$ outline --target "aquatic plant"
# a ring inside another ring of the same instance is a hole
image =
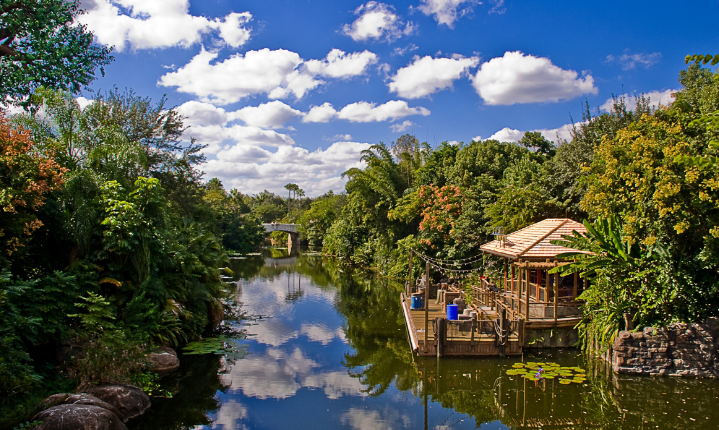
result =
[[[564,385],[568,385],[572,383],[576,383],[580,384],[586,381],[586,373],[581,367],[564,367],[552,362],[529,362],[525,363],[517,363],[513,364],[511,369],[508,369],[505,373],[509,376],[520,376],[531,381],[538,381],[544,379],[552,380],[558,378],[560,384]]]

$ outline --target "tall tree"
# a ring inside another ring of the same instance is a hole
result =
[[[79,0],[0,0],[0,100],[9,97],[16,100],[23,99],[40,86],[77,92],[95,78],[95,70],[99,67],[103,75],[105,66],[112,61],[111,48],[93,44],[93,35],[86,27],[75,22],[75,18],[81,13]]]

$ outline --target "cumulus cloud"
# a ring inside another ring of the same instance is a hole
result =
[[[84,0],[83,5],[87,12],[78,17],[78,21],[86,26],[92,31],[99,42],[103,44],[114,45],[116,50],[123,51],[130,46],[134,49],[149,49],[175,47],[188,47],[200,42],[205,34],[216,33],[225,45],[237,48],[245,44],[251,38],[251,30],[246,26],[252,19],[252,15],[248,12],[239,13],[233,12],[222,18],[209,19],[202,16],[194,16],[189,13],[189,0]]]
[[[348,141],[352,140],[352,136],[349,134],[337,134],[330,138],[325,138],[325,140],[336,141],[345,140],[343,141]]]
[[[273,115],[273,111],[264,109],[264,105],[253,108],[247,108],[234,112],[227,112],[223,109],[210,104],[195,101],[191,101],[178,106],[178,112],[186,118],[184,123],[190,127],[184,134],[185,138],[195,138],[200,142],[207,145],[206,153],[216,153],[222,149],[222,144],[229,141],[240,146],[257,146],[274,147],[294,145],[294,140],[288,135],[269,129],[265,129],[255,125],[227,124],[232,120],[244,116],[250,121],[262,122],[266,124],[279,123],[283,117],[281,113]],[[257,157],[262,154],[256,150],[247,156]],[[268,116],[262,116],[263,111],[269,112]]]
[[[272,101],[255,107],[249,106],[232,113],[229,116],[230,119],[238,118],[245,122],[247,126],[255,126],[265,128],[277,128],[281,127],[287,122],[303,114],[300,111],[292,108],[286,104],[280,101]]]
[[[454,28],[454,22],[459,18],[472,11],[473,5],[482,3],[478,0],[421,0],[419,10],[426,15],[432,15],[439,25],[444,24],[451,28]]]
[[[217,413],[217,415],[213,423],[216,426],[221,426],[222,429],[244,429],[245,427],[238,423],[248,416],[248,409],[244,406],[234,400],[231,400],[227,402],[223,402],[222,406]]]
[[[498,131],[489,137],[488,140],[496,140],[502,142],[513,142],[515,143],[519,141],[524,134],[524,132],[519,130],[508,128],[510,127],[505,127]]]
[[[326,346],[336,338],[342,341],[346,339],[344,332],[341,328],[332,329],[323,324],[302,324],[300,332],[314,342],[318,342]]]
[[[348,54],[338,49],[332,50],[325,59],[304,61],[297,53],[283,49],[271,50],[267,48],[234,55],[223,61],[213,62],[217,57],[217,53],[207,51],[203,48],[189,63],[175,71],[167,73],[160,78],[157,84],[169,87],[177,87],[178,91],[196,95],[203,101],[221,105],[234,103],[248,96],[256,94],[267,94],[270,98],[279,99],[294,95],[297,99],[301,98],[309,91],[325,83],[320,77],[345,79],[364,74],[377,60],[376,54],[366,51]]]
[[[554,129],[540,129],[528,130],[534,132],[538,132],[548,140],[553,142],[556,144],[564,140],[571,141],[574,127],[578,127],[581,123],[581,122],[573,124],[566,124]],[[505,127],[498,131],[487,139],[503,142],[508,142],[517,143],[524,135],[526,131]],[[472,139],[478,141],[484,140],[481,136],[477,136]]]
[[[404,23],[402,19],[395,13],[394,7],[386,4],[374,1],[370,1],[364,5],[360,5],[355,11],[355,15],[360,16],[351,24],[345,24],[342,29],[342,33],[349,36],[356,41],[365,41],[371,39],[377,40],[384,39],[390,42],[404,35],[410,35],[414,30],[414,25],[410,22]]]
[[[327,122],[331,119],[336,118],[360,123],[390,121],[413,115],[421,115],[426,116],[430,114],[429,110],[423,107],[412,108],[408,106],[406,101],[393,100],[380,105],[364,101],[357,102],[347,105],[339,111],[336,111],[332,105],[327,102],[319,106],[313,106],[303,119],[304,123],[315,122]]]
[[[433,58],[429,56],[421,57],[415,56],[411,64],[398,70],[396,74],[390,78],[391,82],[388,84],[390,91],[396,93],[401,97],[411,99],[420,98],[451,87],[454,81],[458,79],[466,73],[468,69],[477,65],[479,61],[478,57],[467,58],[460,56],[449,58]]]
[[[392,124],[390,127],[393,133],[400,133],[405,131],[410,127],[416,124],[408,120],[405,121],[399,124]]]
[[[312,106],[309,112],[304,116],[302,121],[306,123],[326,123],[337,115],[337,112],[334,108],[331,103],[326,102],[321,105],[317,106]]]
[[[651,108],[656,109],[660,106],[668,106],[672,104],[674,100],[673,94],[680,90],[673,89],[669,89],[664,91],[651,91],[646,93],[636,94],[624,94],[617,97],[619,99],[623,100],[628,110],[635,110],[638,99],[641,95],[648,99]],[[608,98],[599,108],[608,112],[612,110],[614,102],[614,98]]]
[[[303,179],[303,187],[308,195],[319,195],[330,189],[340,190],[347,181],[340,175],[349,168],[364,166],[360,160],[361,152],[372,146],[368,143],[340,141],[334,143],[325,149],[318,149],[312,152],[304,148],[287,146],[278,147],[274,152],[261,148],[244,145],[240,143],[224,148],[216,154],[216,159],[210,160],[202,167],[209,177],[219,177],[228,188],[237,188],[249,193],[258,193],[265,189],[277,192],[283,192],[285,183],[296,181],[299,176]]]
[[[660,52],[631,54],[626,51],[623,55],[616,57],[612,55],[608,55],[606,59],[608,63],[619,63],[623,71],[624,70],[630,70],[636,68],[638,65],[647,68],[658,62],[662,56]]]
[[[576,71],[562,69],[553,64],[548,58],[541,58],[517,52],[506,52],[503,57],[495,58],[483,64],[474,77],[473,84],[477,92],[488,105],[511,105],[517,103],[555,102],[566,100],[585,94],[597,94],[598,90],[594,85],[594,78],[590,75],[580,78]]]

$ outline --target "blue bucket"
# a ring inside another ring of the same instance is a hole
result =
[[[411,298],[411,309],[421,309],[422,305],[423,299],[421,295],[413,295]]]
[[[447,320],[458,320],[458,305],[454,304],[449,304],[448,303],[446,312],[447,314]]]

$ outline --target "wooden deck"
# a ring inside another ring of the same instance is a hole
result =
[[[429,301],[427,325],[428,329],[425,337],[425,310],[410,310],[410,300],[402,293],[402,306],[412,350],[420,356],[437,356],[440,346],[440,356],[482,356],[517,355],[522,354],[521,323],[514,322],[515,328],[508,338],[503,348],[499,345],[494,322],[487,319],[478,321],[473,326],[471,321],[453,322],[448,324],[441,346],[435,337],[435,318],[445,319],[446,315],[443,311],[441,305],[434,303],[434,299]]]

